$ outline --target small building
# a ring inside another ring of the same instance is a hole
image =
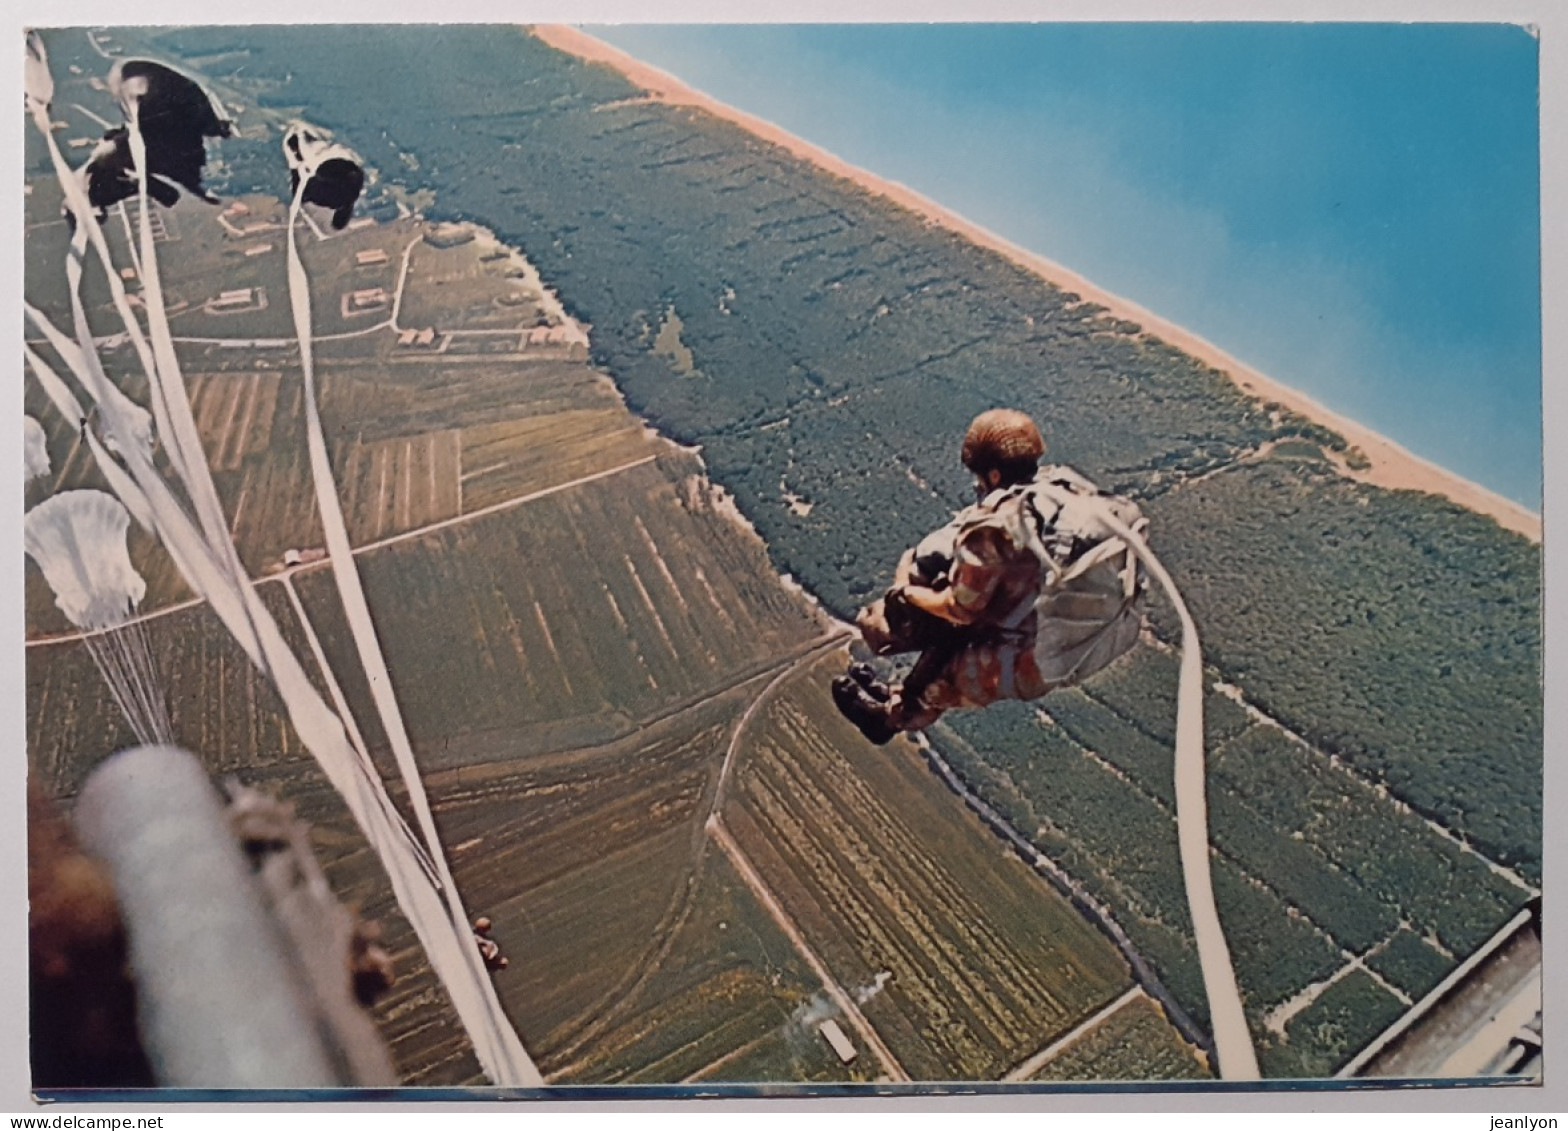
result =
[[[375,248],[357,252],[355,258],[356,267],[367,267],[383,265],[389,261],[386,251],[380,248]]]
[[[247,257],[255,257],[269,252],[273,249],[271,244],[258,244],[245,249],[243,254]]]
[[[237,200],[230,204],[223,214],[227,216],[236,217],[248,215],[251,211],[248,205],[241,201]]]
[[[385,308],[389,303],[389,297],[383,287],[375,287],[351,291],[342,295],[340,304],[342,316],[346,318]]]
[[[137,273],[134,267],[127,266],[120,269],[119,273],[122,279],[129,281],[137,279]]]
[[[433,326],[418,330],[407,328],[399,330],[397,338],[398,346],[411,346],[428,347],[434,345],[437,339],[437,332]]]
[[[843,1064],[848,1065],[855,1062],[858,1055],[857,1051],[835,1019],[830,1018],[820,1023],[819,1032],[833,1049],[835,1053]]]
[[[256,288],[240,288],[221,292],[217,297],[208,301],[206,307],[210,312],[224,313],[237,311],[261,306]]]

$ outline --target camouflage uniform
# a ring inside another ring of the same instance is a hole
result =
[[[881,655],[924,650],[900,689],[876,695],[866,669],[853,678],[885,705],[873,710],[872,731],[923,729],[949,709],[983,707],[1002,699],[1033,700],[1103,668],[1135,643],[1141,623],[1146,582],[1128,546],[1106,535],[1101,512],[1110,513],[1139,536],[1148,524],[1133,503],[1104,493],[1069,467],[1043,467],[1031,482],[996,490],[926,539],[901,562],[897,583],[887,596],[862,612],[858,622],[868,646]],[[954,622],[917,609],[901,597],[905,584],[948,590]],[[834,692],[852,718],[868,714],[848,686]]]

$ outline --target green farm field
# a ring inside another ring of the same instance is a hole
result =
[[[1270,1075],[1315,1075],[1344,1063],[1382,1026],[1355,1017],[1361,1008],[1384,1023],[1495,932],[1532,894],[1526,881],[1497,868],[1421,819],[1345,765],[1247,711],[1226,694],[1211,690],[1206,714],[1210,762],[1209,813],[1216,891],[1247,1016]],[[1176,673],[1173,655],[1147,645],[1074,691],[1057,693],[1038,706],[956,718],[933,732],[933,741],[973,789],[1062,865],[1115,915],[1186,1012],[1201,1021],[1207,1014],[1176,853],[1168,738]],[[1350,983],[1361,991],[1344,999],[1345,1022],[1322,1030],[1303,1020],[1294,999],[1320,982],[1344,977],[1361,961],[1375,973]]]

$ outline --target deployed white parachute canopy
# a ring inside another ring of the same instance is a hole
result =
[[[24,524],[24,548],[41,569],[56,597],[58,606],[72,623],[88,631],[124,624],[146,593],[145,582],[130,563],[126,539],[131,515],[120,502],[102,491],[74,490],[54,495],[26,513]]]
[[[26,98],[29,104],[47,108],[52,102],[54,87],[42,41],[36,32],[29,32],[26,38],[26,58],[24,66],[24,82]]]
[[[29,415],[23,415],[25,481],[29,482],[36,478],[47,476],[51,470],[51,463],[47,447],[45,431],[39,421]]]
[[[129,422],[133,438],[144,459],[151,461],[154,442],[154,425],[150,412],[131,399],[109,382],[106,387],[107,396],[113,399],[118,413]],[[109,450],[120,454],[118,445],[112,434],[104,441]]]
[[[27,512],[24,521],[24,548],[41,569],[67,619],[87,632],[84,642],[133,732],[141,742],[172,742],[172,728],[144,627],[130,620],[146,592],[146,584],[130,562],[126,541],[131,515],[118,500],[99,490],[75,490],[58,493]]]

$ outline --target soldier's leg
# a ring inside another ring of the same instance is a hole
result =
[[[1000,639],[984,629],[956,629],[947,646],[932,650],[930,667],[924,672],[913,672],[891,699],[886,716],[887,724],[897,730],[922,730],[934,724],[946,711],[956,708],[981,708],[1003,698],[1033,698],[1043,692],[1030,652],[1021,642]],[[916,669],[926,663],[926,655]]]
[[[920,731],[932,725],[945,713],[946,708],[929,704],[921,696],[905,694],[902,690],[894,696],[887,709],[886,719],[888,726],[897,731]]]
[[[918,700],[932,684],[942,676],[954,659],[975,637],[975,631],[969,627],[941,622],[930,631],[927,644],[901,685],[902,697],[907,700]]]
[[[900,732],[920,730],[933,724],[948,709],[943,704],[955,694],[950,673],[964,652],[961,631],[956,631],[947,641],[924,651],[909,676],[900,686],[891,689],[877,681],[867,665],[852,665],[849,675],[838,677],[832,684],[833,698],[840,711],[875,745],[884,745]]]

